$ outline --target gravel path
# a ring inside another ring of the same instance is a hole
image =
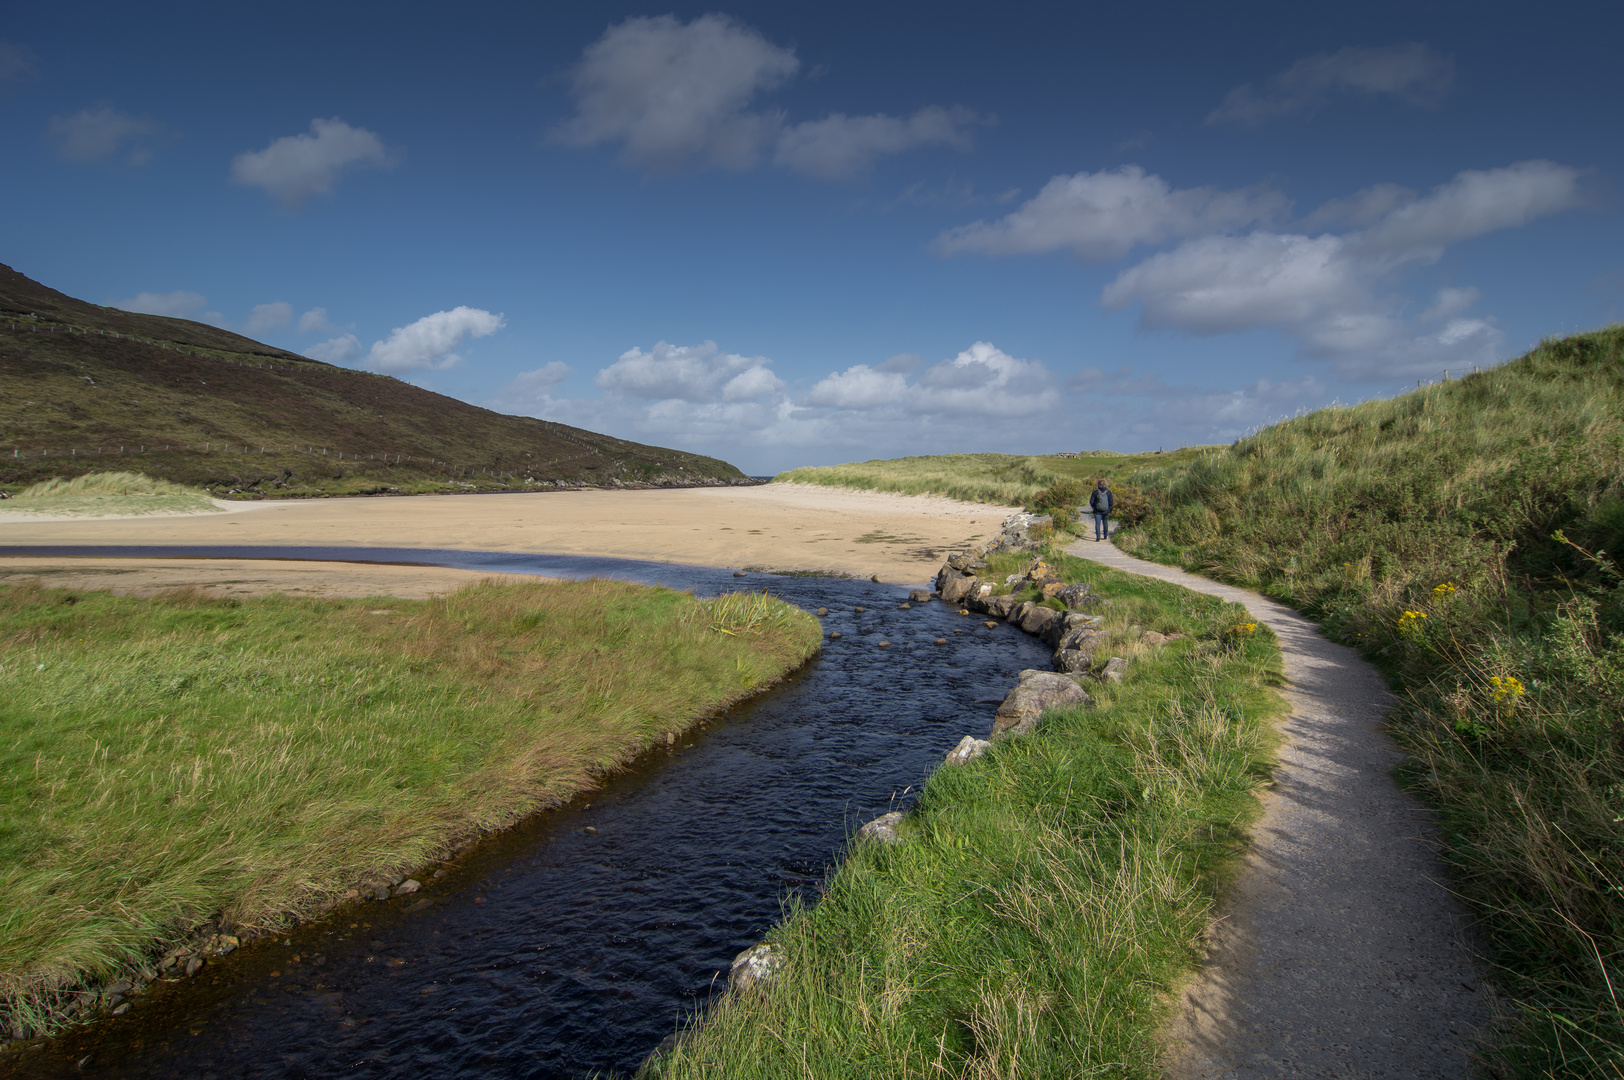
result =
[[[1274,782],[1246,862],[1223,903],[1207,961],[1182,996],[1183,1009],[1168,1030],[1168,1075],[1173,1078],[1468,1077],[1471,1047],[1489,1020],[1492,1001],[1470,955],[1466,913],[1442,885],[1443,873],[1429,840],[1432,829],[1426,810],[1396,787],[1390,772],[1402,756],[1379,728],[1392,703],[1382,677],[1352,649],[1330,642],[1303,616],[1260,595],[1128,556],[1109,542],[1080,541],[1067,553],[1237,602],[1274,630],[1282,644],[1291,710]]]

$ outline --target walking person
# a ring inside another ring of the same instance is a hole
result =
[[[1090,494],[1089,505],[1094,517],[1096,535],[1095,540],[1098,542],[1109,537],[1109,518],[1114,505],[1114,498],[1107,479],[1099,479],[1097,488]]]

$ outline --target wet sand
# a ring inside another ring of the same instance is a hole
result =
[[[805,485],[772,484],[754,487],[326,499],[231,504],[232,513],[118,518],[0,519],[0,546],[191,544],[259,544],[449,548],[609,556],[773,571],[830,572],[903,584],[923,584],[933,576],[946,553],[993,535],[1012,508]],[[271,593],[347,596],[388,595],[419,597],[448,591],[491,574],[430,568],[261,560],[223,560],[6,557],[0,560],[0,582],[34,578],[44,583],[142,594],[192,584],[240,595]]]

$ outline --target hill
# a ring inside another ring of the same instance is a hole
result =
[[[186,320],[125,312],[73,299],[0,264],[0,489],[15,491],[41,479],[114,469],[136,471],[234,497],[522,490],[559,486],[682,486],[749,482],[738,469],[718,459],[630,442],[547,421],[499,414],[386,376],[315,361],[214,327]]]
[[[1437,808],[1452,887],[1475,909],[1493,970],[1514,1012],[1489,1055],[1491,1076],[1613,1076],[1624,1055],[1624,1011],[1616,994],[1624,966],[1624,571],[1624,326],[1543,343],[1513,363],[1386,400],[1323,410],[1276,425],[1178,468],[1142,471],[1127,478],[1148,494],[1153,515],[1117,539],[1130,552],[1263,590],[1315,615],[1331,637],[1358,647],[1387,670],[1401,694],[1390,728],[1410,757],[1400,775]]]

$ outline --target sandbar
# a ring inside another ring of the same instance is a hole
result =
[[[1013,508],[801,484],[772,484],[751,487],[340,498],[230,504],[234,513],[60,520],[0,519],[0,546],[119,545],[299,545],[462,549],[607,556],[767,571],[836,573],[914,586],[930,580],[946,554],[992,535]],[[31,557],[0,558],[0,581],[32,577],[48,583],[142,594],[192,584],[240,595],[276,593],[343,596],[427,596],[494,575],[488,573],[428,568],[266,560],[114,559]]]

